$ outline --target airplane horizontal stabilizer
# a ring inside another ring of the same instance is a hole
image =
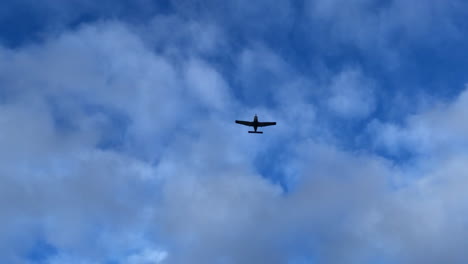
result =
[[[263,134],[263,132],[261,131],[248,131],[248,133],[252,133]]]

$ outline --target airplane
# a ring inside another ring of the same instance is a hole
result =
[[[235,123],[244,125],[248,126],[252,126],[254,129],[254,131],[248,131],[248,133],[252,133],[263,134],[263,132],[261,131],[257,131],[257,128],[260,127],[276,125],[276,122],[260,122],[259,123],[258,118],[256,114],[254,117],[254,120],[251,122],[247,121],[243,121],[235,120]]]

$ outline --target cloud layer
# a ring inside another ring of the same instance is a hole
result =
[[[437,84],[422,89],[425,70],[415,71],[415,78],[397,79],[416,64],[404,56],[415,47],[435,48],[448,39],[463,44],[458,23],[460,1],[419,3],[352,1],[343,6],[335,1],[306,2],[300,5],[284,0],[275,5],[265,1],[218,4],[210,1],[170,1],[156,5],[143,0],[134,5],[112,4],[110,10],[98,4],[61,4],[50,1],[50,10],[25,1],[19,10],[34,13],[42,22],[32,37],[3,34],[0,49],[0,218],[0,261],[7,263],[307,263],[465,263],[468,258],[463,246],[468,199],[463,188],[468,170],[467,131],[463,121],[468,95],[463,81],[456,87],[445,87],[448,95],[443,97]],[[232,122],[236,119],[250,119],[255,113],[263,120],[278,121],[277,127],[266,128],[263,136],[254,137]],[[1,19],[13,19],[0,12]],[[402,85],[390,90],[389,84]],[[43,18],[52,11],[56,16]]]

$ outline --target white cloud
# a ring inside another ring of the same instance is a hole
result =
[[[207,64],[197,59],[193,59],[187,64],[186,75],[187,76],[186,83],[186,87],[191,87],[189,88],[193,93],[194,97],[198,100],[198,104],[206,106],[214,110],[220,110],[228,108],[232,99],[230,99],[227,85],[223,80],[222,76]]]
[[[288,64],[279,56],[272,51],[261,45],[254,45],[253,47],[242,50],[237,59],[237,65],[236,80],[240,83],[239,91],[246,102],[252,102],[258,105],[263,105],[269,100],[275,99],[278,103],[283,100],[287,100],[287,97],[281,96],[287,88],[288,82],[293,82],[298,79]]]
[[[454,102],[446,103],[434,102],[431,107],[422,112],[408,116],[402,125],[390,123],[384,123],[377,121],[371,124],[369,129],[374,136],[376,146],[384,149],[394,154],[398,154],[402,151],[406,151],[414,154],[435,155],[444,155],[448,153],[459,152],[465,152],[468,132],[468,127],[465,122],[461,121],[465,119],[465,115],[468,105],[468,93],[465,89]]]
[[[175,15],[170,15],[164,16],[160,15],[154,17],[148,25],[138,29],[144,33],[140,36],[152,46],[153,46],[164,54],[171,57],[190,56],[198,55],[199,56],[208,56],[216,55],[223,52],[228,48],[226,36],[224,32],[220,26],[216,24],[195,20],[187,20]],[[178,29],[176,30],[167,30],[169,29]]]
[[[125,263],[130,264],[153,264],[164,263],[164,261],[167,257],[168,255],[166,251],[151,249],[145,249],[145,250],[139,253],[130,256]]]
[[[359,70],[353,69],[349,69],[341,72],[333,78],[330,84],[330,97],[327,102],[329,109],[337,115],[346,118],[356,118],[358,119],[367,117],[373,112],[376,106],[375,92],[375,85],[373,81],[365,77]]]
[[[0,170],[2,185],[2,215],[5,223],[1,228],[4,236],[0,243],[3,260],[11,263],[22,262],[36,239],[44,240],[58,250],[58,256],[52,256],[52,262],[65,258],[70,262],[89,263],[109,259],[115,252],[128,250],[133,240],[118,244],[111,242],[125,237],[128,232],[140,233],[146,230],[148,213],[156,208],[162,179],[155,174],[153,160],[160,156],[165,144],[171,143],[167,139],[187,116],[198,119],[197,108],[216,106],[229,99],[223,80],[210,65],[202,62],[179,61],[177,66],[170,58],[153,53],[138,36],[126,26],[117,22],[105,22],[81,27],[76,30],[55,36],[42,43],[14,50],[1,49],[1,57],[9,59],[0,61],[0,79],[6,90],[0,109],[0,119],[3,129],[0,138],[3,148],[0,152],[4,162]],[[97,146],[118,129],[124,130],[121,147],[103,150]],[[184,84],[179,78],[198,78],[198,90]],[[211,80],[208,92],[203,92],[205,75]],[[115,125],[114,115],[128,122]],[[219,88],[216,99],[209,97]],[[183,68],[190,68],[190,74],[184,73]],[[31,242],[19,243],[18,238]]]

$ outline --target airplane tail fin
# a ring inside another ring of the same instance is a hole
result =
[[[263,134],[263,132],[261,131],[248,131],[248,133],[252,133]]]

